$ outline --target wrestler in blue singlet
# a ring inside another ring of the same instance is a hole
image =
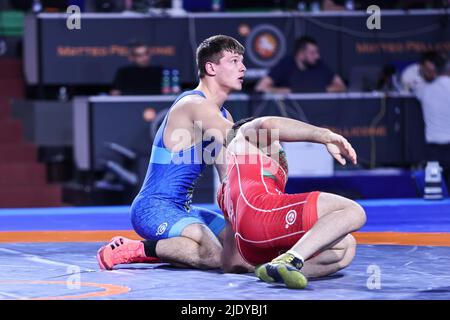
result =
[[[163,141],[164,132],[169,114],[168,111],[157,133],[153,143],[150,161],[145,179],[142,188],[134,200],[131,209],[131,218],[134,229],[143,238],[149,240],[156,240],[180,236],[184,228],[189,225],[195,223],[205,224],[217,236],[225,226],[224,216],[215,212],[197,207],[191,205],[193,189],[197,180],[206,166],[203,156],[206,149],[210,149],[210,156],[214,157],[218,147],[209,141],[203,140],[199,143],[179,152],[173,152],[166,148]],[[192,95],[199,95],[206,98],[203,92],[194,90],[182,93],[175,101],[172,106],[185,96]],[[222,106],[221,111],[224,117],[228,117],[226,111]]]

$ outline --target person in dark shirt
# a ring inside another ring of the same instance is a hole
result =
[[[138,95],[161,94],[161,87],[162,67],[158,66],[150,66],[151,55],[147,46],[139,42],[133,42],[130,46],[130,52],[129,59],[131,64],[120,68],[116,73],[112,89],[110,92],[111,95]]]
[[[261,79],[255,86],[255,90],[259,92],[286,93],[334,92],[341,92],[347,89],[342,79],[320,60],[320,52],[316,42],[312,37],[303,36],[296,41],[294,55],[289,55],[283,58],[275,67],[270,70],[269,74]]]

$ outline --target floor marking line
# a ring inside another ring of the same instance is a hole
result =
[[[73,266],[79,267],[81,272],[96,272],[100,270],[84,269],[77,265],[60,262],[39,257],[39,256],[29,254],[14,250],[2,248],[0,248],[0,252],[5,252],[22,256],[27,260],[40,263],[51,265],[67,267],[75,267]],[[124,271],[113,270],[111,271],[107,271],[117,274],[125,275],[130,276],[135,274]],[[69,276],[75,274],[79,274],[77,273],[70,273]]]
[[[5,252],[21,256],[27,260],[29,261],[50,265],[68,267],[75,267],[73,266],[80,268],[81,271],[82,269],[79,265],[69,264],[52,260],[35,255],[22,252],[14,250],[2,248],[0,248],[0,252]],[[85,269],[82,271],[91,271],[91,269]]]
[[[407,251],[406,253],[410,253],[414,252],[418,250],[418,246],[414,246],[414,247]]]
[[[16,268],[20,268],[29,269],[29,266],[25,266],[11,265],[4,265],[0,264],[0,267],[7,267]]]
[[[29,299],[26,297],[22,297],[24,296],[9,293],[0,291],[0,295],[3,296],[11,298],[20,299]]]
[[[79,282],[80,286],[85,287],[91,287],[104,289],[103,291],[87,293],[76,295],[56,296],[36,297],[27,299],[34,300],[56,300],[77,299],[96,298],[100,297],[104,297],[126,293],[132,291],[129,287],[117,285],[110,284],[106,284],[90,282]],[[67,285],[67,281],[48,281],[26,280],[21,280],[17,281],[0,281],[0,285],[3,284],[44,284],[51,285],[55,284],[60,285]]]

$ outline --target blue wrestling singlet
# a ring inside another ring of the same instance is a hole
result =
[[[178,152],[172,152],[165,147],[163,139],[164,132],[169,114],[168,111],[158,131],[153,143],[150,161],[142,188],[134,200],[131,207],[131,218],[134,229],[142,238],[150,240],[156,240],[180,236],[184,228],[189,225],[195,223],[205,224],[217,236],[225,226],[225,221],[222,215],[212,211],[197,207],[191,206],[192,196],[196,181],[201,175],[206,165],[203,157],[209,152],[208,157],[214,158],[217,147],[214,142],[203,140],[189,148]],[[189,95],[199,95],[206,98],[203,92],[192,90],[183,93],[173,102],[172,107],[182,98]],[[221,111],[224,117],[228,117],[226,111],[222,106]]]

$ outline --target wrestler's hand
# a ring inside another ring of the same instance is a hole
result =
[[[344,165],[346,164],[346,158],[354,163],[352,164],[357,164],[357,156],[355,151],[349,142],[342,136],[332,132],[328,132],[325,139],[325,144],[329,153],[341,164]]]

